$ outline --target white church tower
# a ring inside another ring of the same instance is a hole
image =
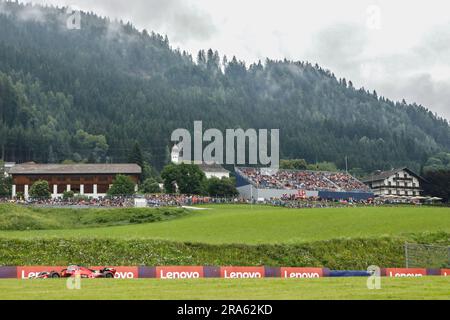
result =
[[[182,160],[182,158],[180,154],[180,149],[178,145],[177,144],[173,146],[171,154],[171,159],[172,163],[177,164],[181,164]]]

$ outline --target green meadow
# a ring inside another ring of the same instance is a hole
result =
[[[387,237],[421,233],[450,232],[450,208],[420,207],[367,207],[312,209],[293,209],[265,206],[233,205],[211,205],[203,207],[209,209],[189,212],[165,210],[169,213],[160,217],[162,209],[108,209],[102,215],[102,209],[97,209],[92,215],[101,215],[100,219],[89,218],[91,209],[37,209],[20,208],[14,207],[0,208],[0,238],[26,239],[61,238],[102,238],[125,239],[147,239],[210,244],[291,244],[335,239]],[[45,220],[45,223],[35,222],[40,227],[33,227],[32,223],[28,226],[23,222],[19,231],[1,226],[15,224],[9,220],[20,220],[21,213],[24,217],[24,221],[36,221]],[[157,215],[159,219],[145,220],[145,216],[138,219],[123,218],[125,210],[132,216],[134,211],[153,216]],[[86,223],[66,222],[70,219],[75,220],[91,220]],[[15,214],[9,217],[6,211],[15,209]]]
[[[293,209],[265,206],[235,205],[203,205],[201,210],[192,210],[171,208],[159,209],[91,209],[36,208],[11,205],[0,205],[0,265],[67,265],[71,264],[90,265],[212,265],[325,267],[336,270],[354,269],[363,270],[373,264],[385,267],[404,267],[404,242],[433,243],[450,246],[450,209],[433,207],[370,207],[311,209]],[[382,279],[382,290],[367,290],[365,278],[281,279],[236,280],[210,279],[167,281],[151,279],[121,280],[82,280],[82,290],[68,290],[63,280],[36,281],[0,280],[0,299],[273,299],[450,299],[450,279],[442,277],[426,277],[413,279]]]

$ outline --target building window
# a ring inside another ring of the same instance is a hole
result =
[[[98,190],[97,192],[102,194],[107,193],[109,189],[109,185],[107,184],[99,184],[98,186]]]
[[[58,184],[57,189],[57,193],[59,194],[63,194],[67,189],[67,185],[63,184]]]
[[[93,194],[93,185],[91,184],[87,184],[85,185],[84,186],[84,193],[87,194]]]

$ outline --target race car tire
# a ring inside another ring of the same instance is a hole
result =
[[[60,276],[59,273],[55,272],[53,272],[50,274],[50,278],[56,279],[61,277]]]
[[[114,278],[114,276],[111,272],[107,272],[106,274],[105,272],[105,278]]]

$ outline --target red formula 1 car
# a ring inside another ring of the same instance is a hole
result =
[[[114,278],[116,270],[112,268],[104,268],[96,270],[80,266],[73,265],[65,269],[60,272],[53,271],[47,272],[47,271],[39,273],[35,278],[39,279],[58,278],[64,278],[75,277],[78,273],[81,278]]]

